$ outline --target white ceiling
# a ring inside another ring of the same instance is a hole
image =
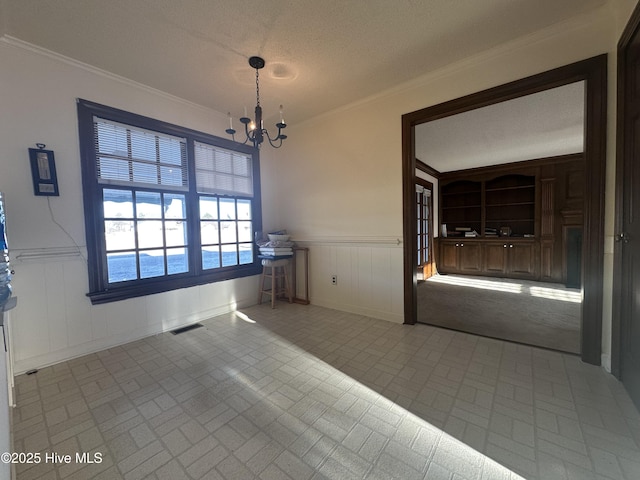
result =
[[[277,115],[277,105],[284,103],[287,123],[296,123],[385,90],[472,55],[602,6],[606,0],[226,0],[0,0],[0,34],[28,42],[216,110],[240,116],[245,105],[251,109],[255,101],[255,72],[247,64],[248,56],[261,55],[268,65],[261,73],[261,98],[266,116]]]
[[[582,152],[584,148],[584,112],[585,86],[583,81],[552,89],[422,124],[415,127],[416,157],[431,167],[442,172],[535,159]]]

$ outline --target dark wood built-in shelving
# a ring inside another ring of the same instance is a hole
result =
[[[517,165],[486,167],[442,174],[440,181],[440,229],[438,271],[442,273],[455,273],[520,278],[567,283],[571,269],[567,259],[568,251],[567,243],[572,228],[581,227],[581,212],[582,192],[572,187],[583,170],[581,157],[577,155],[523,162]],[[465,231],[477,232],[477,236],[466,236]]]

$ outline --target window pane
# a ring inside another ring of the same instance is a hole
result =
[[[237,245],[233,244],[234,245],[222,245],[222,267],[236,265],[238,264],[238,259],[237,257],[238,253],[237,249]]]
[[[98,166],[99,170],[98,174],[99,178],[109,180],[118,180],[127,182],[130,180],[129,175],[129,162],[125,160],[100,157],[98,161]]]
[[[242,194],[248,194],[252,193],[252,178],[239,177],[235,176],[237,177],[233,177],[233,190]]]
[[[183,143],[177,140],[167,138],[163,137],[159,137],[158,142],[160,157],[160,162],[176,165],[181,165],[183,146]]]
[[[167,249],[167,266],[168,274],[184,273],[188,271],[188,253],[186,248],[174,248],[170,249]]]
[[[219,242],[218,222],[201,222],[201,244],[205,245],[218,244]]]
[[[118,125],[108,124],[101,122],[95,122],[98,151],[102,153],[121,156],[128,156],[127,140],[127,131],[125,127]]]
[[[154,218],[158,219],[162,218],[161,198],[160,193],[152,192],[136,192],[136,214],[137,218]]]
[[[145,248],[160,247],[164,246],[163,239],[163,234],[162,221],[157,221],[154,220],[150,221],[137,221],[138,244],[138,248]]]
[[[143,163],[132,163],[133,179],[134,183],[135,182],[151,184],[159,184],[158,177],[158,171],[156,166]]]
[[[108,283],[113,283],[117,282],[137,279],[136,256],[136,252],[125,252],[127,253],[107,254]]]
[[[251,220],[251,200],[241,199],[237,199],[237,214],[239,220]]]
[[[200,197],[199,205],[200,209],[200,219],[218,219],[217,199],[209,197]]]
[[[221,243],[233,243],[237,241],[236,228],[236,221],[225,221],[220,223],[221,235]]]
[[[238,242],[250,242],[253,240],[252,225],[251,221],[239,221],[238,224]]]
[[[162,276],[165,274],[164,258],[164,254],[163,250],[152,250],[148,251],[140,252],[139,258],[140,260],[140,278],[148,278]]]
[[[103,189],[103,198],[104,218],[133,218],[133,197],[131,191],[107,189]]]
[[[236,219],[235,203],[234,199],[221,198],[219,202],[220,204],[220,219],[229,220]]]
[[[107,251],[124,250],[135,248],[134,221],[105,221],[105,242]]]
[[[187,245],[187,235],[186,222],[182,221],[165,221],[165,232],[166,246],[172,247],[179,246],[183,246]]]
[[[136,130],[130,130],[131,140],[131,146],[132,158],[152,161],[156,161],[157,156],[156,149],[156,136],[150,133]]]
[[[170,219],[186,219],[186,213],[185,196],[176,194],[164,194],[164,202],[165,218]]]
[[[247,244],[239,244],[239,250],[240,264],[249,264],[253,262],[253,246],[252,242]]]
[[[161,182],[162,185],[172,185],[179,186],[183,185],[183,172],[181,168],[177,167],[170,168],[164,166],[160,168]]]
[[[207,247],[203,247],[202,252],[202,268],[205,269],[219,268],[220,266],[219,251],[220,253],[219,247],[215,246],[209,246]]]

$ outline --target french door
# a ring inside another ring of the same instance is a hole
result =
[[[432,230],[433,226],[433,186],[430,182],[418,178],[416,179],[417,227],[417,247],[418,251],[417,260],[417,270],[418,280],[425,280],[433,275],[433,234]]]

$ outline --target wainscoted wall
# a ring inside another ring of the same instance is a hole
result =
[[[312,304],[400,323],[404,320],[403,312],[402,251],[401,235],[396,237],[343,237],[295,239],[297,245],[309,248],[309,279],[310,299]],[[332,275],[337,275],[337,285],[332,284]],[[297,274],[299,287],[301,275]]]
[[[11,318],[15,374],[41,367],[193,323],[243,307],[256,304],[257,276],[176,290],[170,292],[93,306],[85,295],[88,290],[85,253],[73,248],[32,250],[13,250],[12,266],[16,272],[13,283],[20,307],[13,310]]]
[[[257,303],[258,276],[177,290],[170,292],[94,306],[84,294],[88,291],[85,252],[76,248],[53,248],[48,249],[13,250],[12,266],[16,272],[13,282],[20,306],[11,315],[15,369],[16,374],[62,361],[170,330]],[[402,244],[397,236],[380,238],[333,238],[296,240],[297,245],[309,248],[309,290],[311,303],[399,323],[403,323],[402,260]],[[298,268],[298,292],[304,288],[302,270]],[[331,283],[332,274],[337,276],[337,286]]]
[[[256,303],[257,276],[177,290],[160,294],[94,306],[84,294],[88,291],[86,265],[81,256],[69,249],[64,252],[59,249],[51,252],[18,250],[13,252],[17,258],[11,263],[16,272],[13,282],[20,306],[13,311],[11,317],[15,373],[19,374],[34,368],[39,368],[141,338],[170,330]],[[37,254],[37,259],[28,257]]]

